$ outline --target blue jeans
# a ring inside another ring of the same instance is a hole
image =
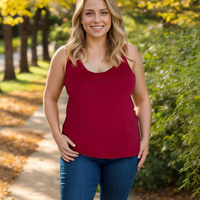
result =
[[[138,160],[137,156],[133,157],[114,159],[102,159],[79,155],[79,157],[75,158],[75,161],[68,162],[64,161],[62,157],[60,159],[60,182],[61,196],[61,200],[93,200],[95,195],[98,184],[100,183],[100,200],[127,200],[130,192],[137,172],[137,168]]]

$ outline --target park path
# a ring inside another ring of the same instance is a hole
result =
[[[4,200],[60,200],[60,194],[59,181],[60,183],[59,174],[60,170],[59,165],[60,154],[58,150],[57,146],[53,139],[52,135],[50,131],[44,114],[42,105],[40,105],[35,113],[29,118],[21,129],[32,130],[46,133],[45,134],[43,140],[39,142],[39,146],[36,150],[28,159],[26,164],[24,165],[22,173],[16,178],[14,184],[8,190],[12,192]],[[58,103],[60,116],[60,124],[62,124],[64,120],[66,107],[68,96],[64,88],[63,90]],[[132,190],[128,200],[137,200]],[[99,194],[96,194],[94,200],[99,200]]]

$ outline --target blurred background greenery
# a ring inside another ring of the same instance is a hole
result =
[[[126,31],[130,42],[137,47],[143,59],[147,85],[152,105],[152,113],[153,111],[150,146],[150,150],[145,163],[138,174],[134,186],[135,188],[142,187],[150,189],[156,189],[160,187],[174,186],[180,189],[188,189],[193,191],[193,196],[200,197],[200,91],[200,22],[200,2],[197,0],[167,0],[157,1],[117,0],[119,6],[122,14]],[[48,46],[50,42],[55,41],[55,46],[54,50],[61,45],[64,45],[69,36],[71,25],[71,20],[75,6],[75,0],[70,0],[66,1],[40,0],[31,1],[25,0],[0,1],[1,30],[0,28],[0,54],[5,54],[5,70],[0,72],[1,86],[1,91],[6,92],[14,90],[37,90],[38,88],[34,86],[34,82],[38,79],[46,77],[50,58],[53,52],[49,53]],[[18,69],[14,69],[12,57],[14,51],[19,51],[21,61]],[[43,46],[43,61],[38,61],[37,55],[34,55],[37,45]],[[31,48],[32,54],[31,64],[25,54],[28,48]]]

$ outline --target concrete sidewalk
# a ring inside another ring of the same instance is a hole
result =
[[[42,106],[39,106],[37,111],[27,120],[25,124],[21,129],[32,130],[46,133],[43,140],[39,142],[39,146],[36,151],[28,158],[27,162],[24,167],[22,172],[16,179],[13,185],[8,190],[12,192],[4,200],[60,200],[59,171],[60,171],[59,166],[60,153],[59,152],[56,144],[53,139],[44,115]],[[62,124],[65,117],[65,113],[68,96],[64,90],[61,94],[59,101],[60,123]],[[137,200],[132,191],[128,199],[129,200]],[[94,200],[99,200],[99,194],[96,194]]]

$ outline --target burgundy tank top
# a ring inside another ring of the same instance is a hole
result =
[[[117,158],[135,156],[139,153],[140,143],[140,136],[137,117],[134,111],[134,105],[130,95],[134,92],[135,82],[135,76],[128,64],[126,58],[122,55],[124,62],[121,63],[119,67],[113,67],[104,72],[98,73],[88,71],[80,60],[77,61],[77,67],[74,67],[70,59],[69,58],[66,67],[66,72],[64,82],[67,92],[69,96],[66,113],[66,118],[63,125],[62,133],[68,136],[76,145],[73,149],[83,155],[92,157],[109,159],[113,158]]]

